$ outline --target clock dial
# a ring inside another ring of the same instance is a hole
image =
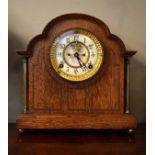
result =
[[[88,31],[81,29],[75,29],[71,30],[68,30],[61,34],[56,38],[52,44],[50,51],[50,58],[51,64],[56,72],[62,77],[68,80],[73,81],[82,81],[88,79],[96,74],[99,69],[101,66],[103,59],[103,50],[101,44],[95,35],[94,35]]]

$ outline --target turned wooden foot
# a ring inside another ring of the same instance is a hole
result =
[[[18,133],[21,134],[24,132],[24,129],[18,129]]]
[[[128,132],[129,135],[133,135],[134,131],[133,129],[129,129]]]

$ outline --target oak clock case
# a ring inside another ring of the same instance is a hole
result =
[[[18,51],[17,53],[23,57],[23,113],[18,116],[16,122],[16,126],[19,131],[23,131],[23,129],[126,129],[130,132],[136,129],[137,122],[135,116],[130,113],[129,94],[129,66],[130,58],[137,52],[133,51],[127,51],[124,44],[120,38],[115,35],[111,34],[107,25],[98,19],[88,15],[80,14],[67,14],[58,17],[49,22],[41,34],[32,39],[29,44],[26,51]]]

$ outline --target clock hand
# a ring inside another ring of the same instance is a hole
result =
[[[81,68],[82,66],[81,62],[79,56],[79,55],[80,54],[76,53],[75,52],[74,57],[76,57],[80,66]]]
[[[84,64],[86,63],[83,63],[83,62],[80,58],[78,53],[76,52],[74,55],[77,59],[80,65],[80,67],[82,67],[84,66],[86,68],[88,67]]]
[[[86,64],[81,61],[84,67],[87,68],[87,66],[85,65]],[[80,60],[81,60],[81,59],[80,58]]]
[[[79,59],[77,59],[79,63],[80,67],[82,67],[82,65]]]

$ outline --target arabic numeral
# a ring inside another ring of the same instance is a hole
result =
[[[65,44],[59,44],[60,49],[64,49],[65,48]]]
[[[91,49],[93,48],[93,44],[89,44],[88,46],[90,50]]]
[[[74,73],[77,74],[78,72],[78,70],[76,69],[74,69]]]
[[[86,39],[85,37],[83,41],[84,43],[85,45],[86,43]]]
[[[79,35],[74,35],[74,41],[78,41],[79,39]]]
[[[67,67],[66,72],[69,72],[69,67]]]
[[[81,68],[83,72],[86,72],[87,70],[87,68],[85,67],[83,67]]]
[[[57,54],[56,55],[60,57],[62,54],[61,52],[57,52]]]
[[[66,43],[69,44],[70,42],[70,38],[66,38]]]
[[[95,57],[96,55],[93,51],[91,54],[91,57]]]

